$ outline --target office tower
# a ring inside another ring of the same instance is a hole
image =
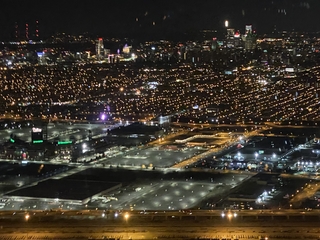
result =
[[[246,25],[245,28],[245,35],[249,34],[247,33],[252,33],[253,32],[252,29],[252,25]]]
[[[245,49],[245,50],[249,50],[247,51],[253,50],[256,46],[256,39],[257,41],[256,35],[250,32],[244,37]]]
[[[102,53],[104,53],[104,49],[103,40],[102,38],[99,38],[96,44],[96,53],[97,59],[101,59],[102,57]]]
[[[235,46],[234,41],[235,29],[233,29],[229,28],[228,30],[227,28],[226,43],[227,47],[232,48]]]
[[[234,37],[235,33],[235,29],[228,28],[227,31],[227,37]]]

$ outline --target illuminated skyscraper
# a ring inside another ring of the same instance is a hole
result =
[[[242,39],[244,43],[244,46],[245,50],[249,51],[254,49],[256,46],[257,37],[256,34],[254,34],[252,27],[252,25],[246,25],[245,28],[245,35],[243,35]]]
[[[96,44],[96,53],[97,59],[101,59],[102,57],[103,52],[104,54],[104,50],[103,39],[102,38],[99,38]]]
[[[256,35],[250,32],[244,37],[243,41],[244,39],[244,44],[245,50],[249,51],[254,49],[256,46],[256,42],[257,40]]]
[[[232,48],[235,46],[235,36],[234,38],[235,34],[235,29],[228,28],[227,31],[226,39],[226,43],[227,47]]]
[[[246,25],[245,28],[245,35],[249,34],[247,33],[252,33],[253,29],[252,31],[252,25]]]
[[[227,37],[234,37],[235,33],[235,29],[228,28],[227,31]]]

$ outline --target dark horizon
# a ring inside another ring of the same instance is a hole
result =
[[[215,1],[207,0],[196,1],[186,0],[162,1],[156,0],[150,1],[140,0],[132,1],[128,0],[112,1],[63,1],[59,0],[53,1],[49,0],[44,2],[38,0],[32,1],[4,0],[0,11],[0,25],[1,29],[0,38],[4,40],[14,39],[16,22],[21,32],[19,36],[24,35],[25,23],[29,24],[30,39],[35,29],[35,20],[39,21],[40,38],[44,39],[58,32],[65,32],[69,34],[81,34],[85,32],[106,37],[121,36],[132,37],[149,35],[153,37],[165,38],[188,34],[196,33],[204,29],[223,29],[225,20],[229,20],[230,27],[243,32],[245,24],[252,24],[257,33],[269,33],[273,31],[276,25],[276,30],[316,31],[320,30],[316,23],[320,21],[320,2],[316,0],[308,0],[303,2],[296,0],[279,0],[275,1],[267,0],[256,1],[252,0],[219,0]]]

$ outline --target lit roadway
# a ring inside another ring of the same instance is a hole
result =
[[[187,218],[206,217],[213,218],[217,217],[222,218],[222,214],[225,213],[225,218],[228,218],[228,213],[235,214],[238,219],[250,217],[258,218],[263,217],[271,217],[269,218],[284,217],[289,219],[292,217],[299,217],[303,218],[308,217],[320,217],[320,209],[314,209],[310,211],[306,211],[299,209],[266,209],[262,210],[185,210],[163,211],[150,211],[152,210],[145,211],[141,210],[128,211],[106,210],[57,210],[47,211],[41,210],[19,211],[0,211],[0,219],[5,218],[15,219],[24,218],[25,214],[29,214],[31,219],[31,217],[36,217],[40,218],[46,216],[58,218],[78,217],[85,218],[89,219],[93,217],[101,217],[104,213],[110,216],[107,218],[117,219],[113,214],[118,213],[118,218],[124,217],[125,213],[128,213],[130,215],[130,219],[137,219],[135,218],[147,219],[162,218],[164,219],[173,217],[181,219]]]
[[[0,212],[0,239],[106,239],[110,238],[131,239],[194,239],[198,238],[217,239],[300,239],[318,239],[320,232],[319,211],[303,212],[292,210],[270,212],[248,211],[233,212],[225,211],[223,216],[221,211],[189,211],[181,212],[177,211],[163,212],[124,212],[115,214],[115,212],[90,211],[48,212],[18,212],[13,215],[13,212]]]
[[[225,138],[225,141],[220,145],[224,145],[224,147],[222,148],[214,148],[210,149],[207,151],[198,155],[194,156],[191,158],[187,159],[172,166],[172,168],[184,168],[189,165],[193,164],[204,158],[208,157],[215,154],[219,154],[220,153],[226,149],[235,145],[238,143],[239,143],[239,139],[235,139],[231,140],[230,138]],[[259,132],[265,129],[259,129],[261,130],[256,130],[245,133],[243,133],[243,140],[249,139],[249,138],[259,134]]]
[[[181,122],[175,123],[177,122],[172,122],[171,124],[176,127],[181,127],[198,128],[219,127],[255,127],[274,128],[294,128],[298,129],[309,128],[318,128],[318,126],[314,126],[296,125],[284,125],[283,126],[281,122],[266,122],[258,124],[250,123],[237,123],[229,124],[217,123],[213,124],[209,123],[185,123]]]

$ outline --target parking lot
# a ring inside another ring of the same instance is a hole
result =
[[[143,167],[141,166],[148,167],[169,167],[177,163],[193,156],[202,152],[202,151],[196,148],[186,148],[183,150],[158,150],[158,148],[148,148],[144,149],[139,149],[135,150],[122,154],[107,159],[104,163],[108,165],[119,166],[128,166]]]
[[[101,208],[131,210],[146,210],[150,209],[159,210],[176,210],[193,208],[203,204],[203,201],[208,198],[214,198],[227,192],[241,182],[249,177],[247,174],[239,174],[235,175],[229,174],[223,174],[223,176],[214,175],[206,181],[196,181],[193,177],[189,177],[184,180],[178,179],[154,181],[148,180],[148,183],[142,183],[128,186],[109,194],[117,199],[104,204],[98,200],[88,205]]]

